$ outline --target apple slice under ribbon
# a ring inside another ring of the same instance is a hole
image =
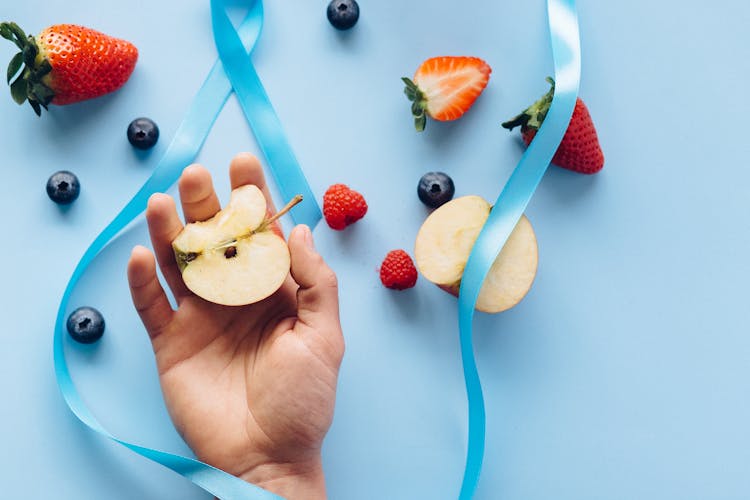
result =
[[[446,203],[430,214],[421,227],[416,238],[414,254],[417,266],[424,277],[452,295],[458,296],[466,263],[473,246],[490,213],[491,205],[481,197],[472,195],[458,198]],[[496,313],[510,309],[519,303],[530,289],[536,274],[538,261],[538,250],[536,236],[529,220],[523,215],[502,250],[492,264],[476,301],[476,309],[483,312]]]

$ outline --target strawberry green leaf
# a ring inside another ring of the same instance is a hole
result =
[[[23,53],[19,52],[12,58],[9,64],[7,71],[7,83],[10,83],[13,78],[18,72],[23,64]]]
[[[418,90],[413,82],[409,79],[404,77],[402,80],[405,84],[404,92],[408,99],[412,101],[416,100]]]
[[[27,39],[27,35],[25,33],[15,22],[11,22],[10,24],[9,22],[10,28],[16,38],[19,42],[23,42]]]
[[[508,121],[502,123],[501,126],[510,130],[517,126],[521,126],[523,130],[529,129],[538,130],[543,122],[553,100],[555,88],[555,83],[553,79],[549,77],[545,80],[551,85],[551,89],[541,98],[525,110],[520,114]]]
[[[411,108],[413,116],[417,116],[422,115],[424,114],[424,110],[421,106],[419,101],[414,101],[412,104]]]
[[[14,41],[13,33],[10,27],[9,23],[5,22],[1,23],[0,24],[0,36],[1,36],[6,39],[12,41]]]
[[[405,85],[404,92],[407,97],[410,101],[415,101],[421,99],[421,92],[415,83],[410,79],[406,77],[402,77],[402,81],[403,81]]]
[[[14,22],[10,22],[9,25],[11,30],[17,38],[23,40],[27,37],[24,31]]]
[[[13,100],[19,105],[23,104],[25,100],[27,100],[28,93],[26,80],[23,77],[23,75],[19,75],[17,79],[11,84],[10,89]]]
[[[38,53],[38,49],[35,43],[29,43],[23,48],[22,52],[24,61],[27,66],[32,67],[34,66],[35,59]]]
[[[26,35],[18,25],[12,22],[2,22],[0,26],[0,36],[12,41],[20,48],[20,52],[12,58],[8,67],[6,76],[9,83],[12,79],[16,78],[10,85],[10,90],[13,100],[20,105],[27,100],[37,115],[41,116],[41,108],[47,109],[56,94],[42,79],[53,70],[47,58],[39,57],[39,47],[34,37]]]
[[[424,131],[426,123],[426,118],[424,114],[420,114],[422,115],[416,116],[414,118],[415,129],[419,132],[420,132]]]
[[[2,23],[2,28],[0,28],[0,34],[5,38],[15,43],[19,49],[23,50],[23,49],[27,43],[27,39],[26,35],[20,27],[14,22],[8,23]]]
[[[424,130],[426,123],[426,119],[425,112],[427,104],[426,100],[422,92],[412,80],[404,76],[402,79],[405,85],[404,92],[408,99],[412,102],[411,111],[414,118],[415,127],[418,132],[422,132]]]
[[[41,116],[41,107],[39,103],[33,100],[29,100],[29,103],[34,110],[37,115],[37,116]]]
[[[34,97],[34,100],[45,106],[50,103],[55,94],[50,88],[45,85],[41,83],[34,83],[31,88],[31,93]]]
[[[52,67],[48,60],[44,59],[39,65],[35,72],[36,79],[40,79],[44,76],[51,72]]]

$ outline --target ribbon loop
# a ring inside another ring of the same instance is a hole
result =
[[[210,493],[225,500],[278,500],[280,497],[200,461],[126,442],[109,433],[89,410],[75,387],[64,353],[65,323],[71,294],[80,279],[98,254],[123,228],[143,212],[151,194],[164,191],[177,181],[183,168],[194,160],[233,89],[227,74],[250,74],[254,76],[253,87],[242,86],[240,98],[243,108],[258,108],[257,114],[246,114],[283,197],[301,193],[307,199],[295,219],[307,223],[312,229],[321,218],[320,210],[286,139],[276,116],[249,57],[259,37],[263,21],[263,9],[261,0],[250,0],[248,14],[237,30],[229,23],[213,20],[216,40],[231,40],[233,54],[215,63],[192,103],[167,150],[151,176],[137,193],[94,240],[79,261],[66,287],[57,314],[53,342],[53,356],[57,382],[64,400],[79,420],[95,432],[124,446],[135,452],[180,474]],[[227,16],[223,10],[212,9],[213,14]],[[220,4],[212,1],[212,7]]]
[[[284,135],[281,123],[270,101],[254,67],[247,57],[241,41],[226,12],[226,0],[211,0],[211,9],[214,39],[225,71],[233,87],[244,114],[254,133],[260,147],[269,162],[274,179],[284,201],[280,206],[300,193],[304,199],[291,213],[292,219],[297,223],[304,223],[313,228],[322,218],[320,209],[305,177]],[[261,2],[257,0],[256,5],[262,10]]]

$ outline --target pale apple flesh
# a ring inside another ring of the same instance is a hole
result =
[[[188,224],[172,243],[178,265],[182,274],[182,278],[188,289],[200,297],[214,303],[231,306],[247,305],[263,300],[280,288],[289,273],[290,256],[288,247],[274,221],[291,206],[271,218],[267,217],[267,203],[262,193],[256,186],[246,185],[233,190],[228,205],[209,220]]]
[[[457,295],[465,266],[472,248],[489,215],[492,206],[480,196],[466,196],[450,201],[433,212],[424,222],[417,235],[415,246],[415,260],[420,273],[427,279],[453,295]],[[538,250],[535,234],[528,218],[522,216],[505,245],[493,264],[480,291],[476,306],[477,310],[490,313],[502,312],[518,304],[528,292],[535,278],[538,262]]]

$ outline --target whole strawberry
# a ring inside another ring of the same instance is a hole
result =
[[[342,184],[334,184],[328,188],[323,198],[323,214],[326,221],[331,228],[337,230],[342,230],[347,226],[361,219],[367,212],[368,206],[363,196],[359,193]]]
[[[492,70],[484,60],[476,57],[461,57],[443,56],[428,59],[421,64],[414,75],[413,80],[405,77],[401,79],[406,85],[404,91],[407,97],[412,103],[412,110],[416,131],[423,131],[426,124],[426,114],[437,121],[449,121],[458,119],[471,107],[487,85]]]
[[[414,287],[418,278],[418,274],[415,266],[410,256],[403,250],[394,250],[388,253],[381,265],[379,273],[382,284],[386,287],[391,289],[402,290]]]
[[[114,38],[86,27],[67,24],[54,25],[45,29],[36,37],[27,35],[13,22],[2,22],[0,26],[0,36],[13,42],[20,50],[10,62],[7,73],[8,83],[21,71],[10,87],[12,97],[20,105],[27,100],[37,115],[41,115],[41,108],[47,109],[49,104],[63,105],[97,97],[115,91],[127,81],[134,69],[138,56],[137,48],[129,42]]]
[[[593,174],[599,172],[604,166],[604,156],[599,143],[597,133],[587,107],[582,100],[578,97],[570,123],[561,143],[552,160],[554,164],[573,171],[586,174]],[[538,101],[512,120],[503,123],[502,126],[510,130],[520,125],[523,140],[527,146],[531,143],[546,116],[554,96],[555,84],[551,78],[546,79],[551,85],[550,91]]]

